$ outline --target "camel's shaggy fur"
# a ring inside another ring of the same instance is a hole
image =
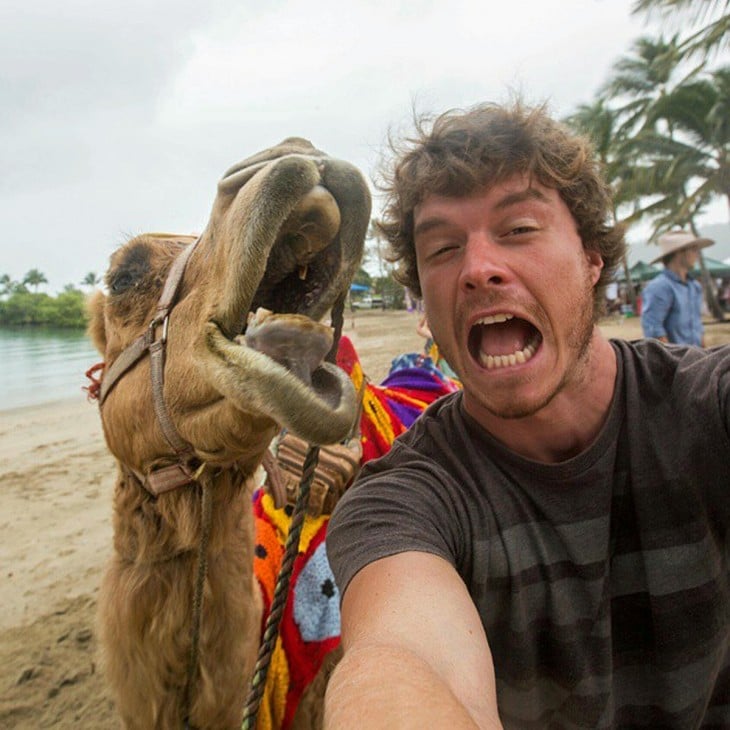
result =
[[[349,165],[329,158],[303,140],[293,138],[230,169],[221,181],[209,223],[188,264],[177,303],[170,316],[165,369],[165,399],[175,427],[213,478],[213,513],[203,605],[199,661],[192,690],[190,724],[198,728],[240,728],[244,701],[260,635],[262,603],[253,575],[253,527],[250,499],[255,470],[276,431],[283,426],[316,443],[340,440],[348,430],[355,413],[355,395],[348,379],[329,365],[296,376],[265,354],[246,346],[240,337],[249,313],[259,307],[320,319],[346,290],[359,262],[371,207],[367,187],[359,173]],[[120,467],[114,497],[114,551],[99,597],[99,619],[105,671],[126,728],[182,728],[183,699],[191,642],[193,589],[201,531],[199,485],[188,485],[155,497],[137,477],[175,460],[154,416],[148,356],[131,368],[112,389],[101,409],[105,438]],[[109,294],[92,298],[89,333],[109,367],[127,345],[148,327],[171,262],[193,238],[151,234],[137,237],[113,254],[106,281]]]

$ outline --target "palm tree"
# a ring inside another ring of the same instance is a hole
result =
[[[32,286],[37,293],[38,286],[41,284],[48,283],[46,278],[44,274],[38,269],[34,268],[27,272],[24,277],[22,283]]]
[[[653,212],[655,232],[677,224],[688,225],[696,231],[694,218],[710,200],[718,196],[726,197],[730,208],[730,67],[724,67],[678,87],[660,98],[647,110],[644,128],[636,138],[637,147],[665,173],[656,188],[662,194],[661,203]],[[700,256],[708,304],[717,318],[722,319],[723,313],[717,302],[714,285],[706,270],[704,259]]]
[[[642,140],[643,148],[657,159],[671,160],[673,163],[667,183],[683,193],[681,203],[675,208],[675,216],[681,220],[698,210],[702,203],[713,197],[720,196],[726,197],[730,211],[730,65],[710,73],[703,78],[681,86],[658,101],[648,112],[647,127],[657,130],[661,121],[670,132],[647,131]],[[684,186],[677,184],[684,181]]]
[[[617,123],[619,118],[616,112],[610,108],[605,97],[597,96],[591,104],[582,104],[564,121],[577,131],[587,135],[592,141],[595,152],[601,163],[605,179],[612,188],[613,219],[617,222],[627,224],[619,218],[618,209],[633,199],[625,182],[631,175],[631,166],[633,162],[624,154],[625,139]],[[629,269],[627,257],[624,253],[622,264],[631,306],[636,312],[636,295]]]
[[[97,273],[92,271],[88,272],[81,282],[81,285],[84,286],[94,287],[101,282],[101,277],[96,274]]]
[[[13,281],[9,274],[5,273],[0,276],[0,297],[10,293],[12,291],[14,282]]]
[[[616,109],[620,120],[617,131],[626,138],[622,151],[635,161],[629,178],[624,181],[626,195],[633,188],[634,210],[628,221],[649,217],[654,223],[654,235],[675,225],[694,227],[694,218],[716,194],[728,195],[727,164],[728,95],[729,75],[722,69],[709,74],[703,72],[705,61],[688,66],[686,49],[678,34],[668,40],[643,37],[634,42],[631,52],[615,63],[613,76],[604,87],[604,92],[623,104]],[[637,7],[685,8],[692,4],[685,0],[656,0],[637,3]],[[716,316],[720,315],[713,284],[708,275],[705,281],[707,301]]]
[[[684,57],[679,45],[678,35],[675,35],[667,41],[661,37],[657,39],[642,37],[635,41],[629,54],[623,56],[614,64],[612,76],[603,88],[603,95],[618,102],[625,100],[617,110],[621,123],[618,128],[622,134],[628,136],[636,133],[645,124],[647,113],[656,102],[677,87],[687,83],[702,70],[704,62],[690,69],[680,80],[675,79],[682,67]]]

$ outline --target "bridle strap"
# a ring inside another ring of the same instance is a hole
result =
[[[161,494],[193,483],[196,479],[196,475],[201,463],[195,459],[187,462],[181,460],[162,467],[156,468],[146,476],[136,470],[126,467],[144,489],[149,492],[152,496],[157,497]]]
[[[150,343],[152,396],[153,406],[159,425],[166,440],[178,457],[190,456],[194,454],[192,447],[180,436],[171,419],[164,398],[164,384],[165,342],[163,338]]]
[[[147,331],[137,338],[124,350],[104,373],[99,394],[99,406],[102,406],[107,396],[121,376],[125,373],[139,360],[145,355],[149,348],[149,336]]]
[[[188,261],[200,238],[185,248],[176,258],[171,267],[164,285],[163,291],[156,307],[155,314],[146,331],[136,339],[126,348],[122,352],[103,375],[98,405],[102,406],[106,398],[121,377],[145,355],[152,347],[155,342],[160,341],[164,346],[167,336],[167,321],[175,300]],[[161,324],[163,328],[160,340],[156,340],[156,329]]]
[[[149,352],[153,408],[163,435],[178,459],[175,463],[153,470],[146,476],[136,473],[134,474],[154,496],[195,481],[195,472],[200,464],[195,457],[194,449],[179,434],[172,421],[164,399],[164,382],[165,348],[167,340],[169,315],[175,303],[188,261],[200,237],[176,257],[170,269],[152,319],[146,331],[125,348],[103,376],[99,398],[100,409],[106,398],[121,377]],[[161,331],[158,338],[158,329],[161,324]]]

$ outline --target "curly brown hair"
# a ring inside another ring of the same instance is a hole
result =
[[[415,207],[429,195],[436,194],[460,197],[504,181],[518,173],[533,177],[543,185],[557,190],[576,222],[585,249],[599,252],[605,265],[594,289],[594,316],[598,317],[603,310],[604,291],[625,251],[623,227],[610,223],[611,193],[601,174],[600,166],[589,141],[550,117],[544,106],[528,107],[516,102],[509,107],[488,103],[466,110],[451,110],[435,118],[423,117],[415,118],[415,134],[401,146],[390,140],[395,159],[389,171],[383,173],[379,188],[386,194],[383,216],[375,225],[390,246],[389,260],[398,264],[394,277],[418,297],[422,295],[417,268],[413,232]]]

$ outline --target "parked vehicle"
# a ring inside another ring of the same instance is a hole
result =
[[[352,309],[373,309],[384,308],[384,301],[382,297],[376,296],[375,297],[367,296],[360,299],[362,300],[352,302]]]

